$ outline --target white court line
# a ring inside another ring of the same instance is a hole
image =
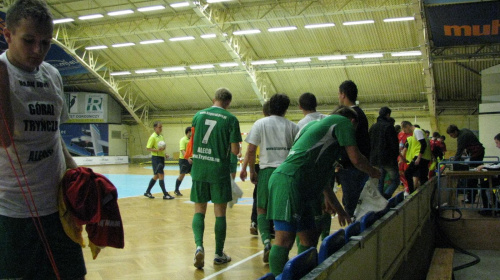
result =
[[[259,252],[240,261],[226,268],[208,276],[202,279],[203,280],[207,280],[216,277],[216,276],[225,272],[247,261],[253,258],[262,254],[263,254],[264,251],[263,250]]]

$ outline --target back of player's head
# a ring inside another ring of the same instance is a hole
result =
[[[408,121],[402,121],[401,123],[401,127],[404,128],[411,126],[412,126],[412,123]]]
[[[191,132],[191,127],[189,126],[185,128],[185,134],[189,134],[187,133]]]
[[[392,112],[392,111],[389,107],[385,106],[383,107],[381,107],[379,111],[379,116],[384,117],[386,117],[388,115],[390,116]]]
[[[269,100],[267,101],[263,104],[263,113],[265,117],[266,115],[266,117],[271,115],[270,108],[270,102]]]
[[[156,128],[162,124],[161,121],[156,121],[153,123],[153,127]]]
[[[358,114],[351,108],[347,106],[341,105],[340,105],[334,109],[331,114],[334,115],[340,115],[347,118],[351,120],[355,120],[356,124],[358,121]]]
[[[216,90],[215,95],[215,100],[223,102],[230,102],[232,99],[232,95],[230,91],[228,89],[224,88],[220,88]]]
[[[440,136],[440,133],[438,132],[433,132],[432,137],[437,138],[441,137]]]
[[[356,85],[353,81],[349,80],[345,80],[339,87],[339,92],[345,94],[348,99],[352,102],[354,103],[357,99],[358,94],[358,90]]]
[[[285,94],[280,93],[276,93],[271,97],[269,101],[270,105],[270,111],[271,115],[273,115],[284,116],[289,106],[290,102],[290,101],[289,97]]]
[[[457,126],[453,124],[450,124],[452,125],[448,125],[450,126],[448,127],[446,132],[449,134],[451,133],[458,132],[459,130]]]
[[[53,29],[53,18],[51,13],[45,1],[39,0],[17,0],[11,5],[7,11],[6,16],[6,26],[11,32],[15,33],[17,26],[18,28],[22,19],[31,20],[39,26],[49,26]]]
[[[316,111],[317,104],[317,100],[314,94],[307,92],[305,93],[303,93],[299,98],[299,104],[302,109],[308,111]]]

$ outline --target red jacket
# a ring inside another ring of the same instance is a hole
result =
[[[64,200],[68,209],[76,220],[77,224],[81,225],[86,224],[86,229],[89,239],[93,244],[103,247],[110,246],[116,248],[124,248],[124,234],[122,221],[117,201],[117,191],[115,186],[103,175],[94,173],[91,168],[79,167],[67,171],[62,180],[62,184]]]

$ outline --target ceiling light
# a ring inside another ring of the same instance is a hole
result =
[[[295,26],[287,26],[289,27],[285,27],[269,28],[268,31],[271,32],[275,32],[284,31],[295,30],[298,28]]]
[[[334,55],[330,56],[326,56],[318,57],[318,60],[322,61],[327,60],[342,60],[347,59],[347,56],[343,55]]]
[[[390,22],[407,21],[411,21],[416,19],[413,17],[401,17],[399,18],[389,18],[382,20],[385,22]]]
[[[235,62],[232,62],[228,63],[220,63],[219,66],[222,67],[235,67],[239,66],[239,64]]]
[[[275,64],[278,62],[275,60],[263,60],[259,61],[253,61],[252,60],[251,65],[262,65]]]
[[[374,23],[374,20],[364,20],[362,21],[356,21],[348,22],[344,22],[343,25],[355,25],[370,24]]]
[[[185,67],[181,66],[179,67],[172,67],[162,68],[162,71],[166,72],[177,71],[185,71]]]
[[[226,2],[233,1],[231,0],[207,0],[207,3],[213,3]]]
[[[204,34],[199,37],[206,39],[210,38],[214,38],[218,35],[214,34]]]
[[[101,14],[91,14],[93,15],[80,16],[79,19],[82,20],[87,20],[92,19],[101,18],[104,16]]]
[[[129,9],[127,10],[123,10],[111,12],[107,13],[108,16],[116,16],[130,14],[134,13],[134,11]]]
[[[362,54],[352,56],[355,58],[379,58],[383,57],[383,54],[381,53],[372,53],[370,54]]]
[[[214,65],[210,64],[205,64],[207,65],[198,65],[190,66],[189,65],[190,69],[195,70],[205,69],[214,68]]]
[[[113,72],[109,74],[112,76],[118,76],[125,75],[129,75],[132,73],[129,71],[121,71],[119,72]]]
[[[117,48],[122,47],[131,46],[135,45],[135,43],[129,42],[127,43],[122,43],[114,44],[111,46]]]
[[[62,18],[64,19],[59,19],[53,20],[53,24],[57,24],[69,22],[73,22],[75,20],[71,18]]]
[[[332,27],[336,25],[333,23],[322,23],[320,24],[311,24],[303,26],[307,29],[322,28],[328,27]]]
[[[300,58],[284,59],[283,62],[286,63],[292,63],[305,62],[309,62],[312,60],[308,57],[304,57],[306,58]]]
[[[158,71],[155,69],[144,69],[140,70],[136,70],[135,73],[138,74],[152,73],[156,73]]]
[[[95,46],[85,47],[86,50],[93,50],[104,49],[108,48],[107,46],[103,45],[98,45],[100,46]]]
[[[399,52],[391,53],[392,56],[417,56],[422,55],[421,51],[406,51],[404,52]]]
[[[255,34],[260,33],[262,32],[258,29],[253,29],[249,30],[245,30],[237,31],[233,32],[233,35],[238,35]]]
[[[165,41],[162,39],[157,39],[153,40],[149,40],[140,42],[140,44],[144,44],[142,45],[149,44],[162,43]]]
[[[143,7],[136,9],[140,12],[145,12],[159,10],[165,9],[165,7],[161,5],[156,5],[154,6]]]
[[[169,39],[169,41],[178,41],[193,40],[196,38],[192,36],[185,36],[183,37],[174,37]]]
[[[189,2],[177,2],[179,3],[174,3],[170,4],[171,7],[176,8],[181,7],[185,7],[189,6]]]

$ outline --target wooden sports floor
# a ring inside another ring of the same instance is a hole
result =
[[[152,175],[152,171],[149,165],[122,165],[90,166],[94,171],[108,176],[117,187],[119,192],[119,205],[125,232],[125,249],[105,248],[94,261],[88,248],[83,248],[87,269],[86,279],[95,280],[130,279],[256,279],[269,272],[269,265],[262,262],[263,246],[259,237],[251,235],[249,231],[253,185],[249,181],[241,182],[238,178],[237,182],[244,192],[242,204],[238,204],[227,210],[227,236],[224,251],[233,258],[230,263],[222,265],[213,265],[213,258],[215,247],[213,205],[208,207],[205,223],[204,245],[205,249],[205,266],[203,270],[196,269],[193,265],[195,247],[191,224],[195,206],[189,200],[191,178],[187,174],[180,188],[184,196],[169,200],[163,200],[158,183],[153,188],[154,199],[145,198],[143,194]],[[178,165],[166,166],[165,179],[167,189],[172,195],[176,177],[178,176]],[[337,219],[333,217],[331,233],[340,228]],[[296,246],[291,251],[290,257],[296,255]],[[123,198],[122,193],[128,196]]]

